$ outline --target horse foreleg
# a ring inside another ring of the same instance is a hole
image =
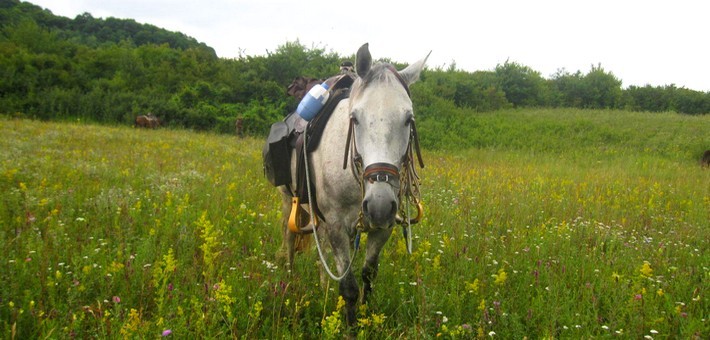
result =
[[[337,266],[338,275],[343,275],[347,269],[347,274],[339,281],[339,292],[346,304],[346,322],[349,327],[353,327],[357,325],[356,310],[357,304],[359,297],[359,289],[357,281],[350,264],[351,259],[350,238],[340,227],[331,225],[327,227],[328,234],[328,238],[330,242],[336,262]]]
[[[363,289],[363,304],[366,303],[368,298],[372,291],[372,282],[377,277],[379,262],[379,257],[381,250],[390,237],[393,228],[386,229],[379,229],[371,231],[368,234],[365,263],[362,270],[362,276],[364,288]]]

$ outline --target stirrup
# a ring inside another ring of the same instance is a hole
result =
[[[298,197],[294,196],[292,199],[292,206],[290,214],[287,225],[289,230],[294,233],[301,234],[305,234],[310,233],[314,231],[317,224],[317,220],[315,216],[313,217],[313,221],[303,228],[299,228],[299,222],[301,218],[304,209],[301,206]]]
[[[409,224],[417,224],[423,217],[423,206],[421,202],[420,202],[416,204],[417,210],[417,215],[413,218],[409,220]],[[407,223],[407,222],[404,217],[402,217],[398,212],[395,217],[395,221],[398,223],[402,224]]]

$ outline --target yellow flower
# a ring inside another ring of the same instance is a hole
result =
[[[652,275],[653,271],[648,261],[644,261],[644,262],[640,270],[639,270],[644,277],[649,277]]]
[[[384,313],[380,314],[372,314],[371,317],[372,317],[372,321],[374,324],[375,325],[379,325],[383,324],[386,317],[384,314]]]
[[[658,293],[656,294],[660,297],[664,296],[665,293],[664,293],[663,289],[661,289],[659,288],[656,293]]]
[[[470,293],[477,293],[479,289],[479,285],[480,283],[478,279],[475,279],[472,283],[466,282],[466,287]]]
[[[498,272],[498,274],[494,274],[493,276],[495,279],[494,283],[498,285],[503,285],[505,282],[507,278],[507,273],[501,268]]]
[[[339,295],[338,300],[336,306],[336,310],[340,310],[345,306],[345,302],[341,295],[340,297]]]

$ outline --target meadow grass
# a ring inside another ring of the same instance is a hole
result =
[[[480,146],[456,149],[445,143],[424,151],[426,166],[422,171],[425,218],[414,229],[414,252],[409,256],[399,230],[385,247],[371,303],[359,309],[359,338],[578,338],[619,336],[626,338],[707,338],[710,333],[708,294],[710,286],[710,171],[699,167],[696,158],[703,144],[709,149],[710,118],[606,111],[524,110],[487,114],[457,125],[464,133],[477,121],[498,132],[479,131]],[[0,119],[0,224],[2,232],[0,239],[0,332],[3,338],[153,338],[168,334],[182,338],[337,338],[346,333],[335,281],[321,281],[316,253],[301,253],[289,274],[277,254],[281,244],[279,197],[262,175],[260,139],[169,130],[140,130],[132,128]],[[364,256],[361,252],[356,259],[359,268]]]

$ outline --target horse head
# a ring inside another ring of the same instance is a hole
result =
[[[352,138],[352,144],[347,147],[353,150],[354,163],[358,163],[360,181],[363,192],[362,203],[362,213],[371,227],[378,228],[386,228],[393,225],[399,208],[400,173],[409,154],[414,128],[414,112],[409,90],[409,86],[418,80],[427,58],[421,60],[399,71],[388,63],[374,63],[366,43],[358,51],[356,57],[356,70],[358,77],[352,85],[349,104],[351,124],[349,133]]]

